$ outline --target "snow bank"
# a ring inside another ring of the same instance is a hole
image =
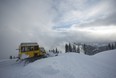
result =
[[[34,76],[35,78],[39,76],[39,77],[44,78],[78,78],[76,77],[83,78],[116,78],[116,66],[115,68],[116,64],[115,58],[116,56],[116,52],[115,52],[116,50],[111,50],[113,51],[108,51],[101,53],[98,54],[93,56],[89,56],[76,53],[68,53],[55,57],[53,57],[45,59],[39,60],[25,67],[25,71],[23,72],[30,71],[31,74],[29,74],[33,77]]]
[[[0,62],[4,62],[9,60],[11,59],[1,59]]]
[[[0,62],[0,69],[2,68],[2,71],[0,70],[0,74],[1,78],[9,78],[7,77],[14,78],[116,78],[116,63],[115,59],[116,55],[116,50],[110,50],[112,51],[107,51],[97,54],[93,56],[91,56],[75,53],[68,53],[60,54],[60,55],[55,57],[51,57],[35,61],[36,62],[31,63],[26,66],[20,66],[20,64],[15,64],[17,63],[7,61],[8,64],[8,62],[12,65],[2,66],[6,64],[6,62],[1,64]],[[3,75],[3,73],[5,73],[8,75]],[[2,76],[1,75],[2,72]]]

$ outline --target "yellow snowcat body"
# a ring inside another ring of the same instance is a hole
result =
[[[21,60],[23,55],[29,56],[26,58],[31,58],[35,57],[44,56],[46,53],[43,47],[41,51],[41,49],[37,43],[21,43],[19,46],[19,56],[18,56]]]

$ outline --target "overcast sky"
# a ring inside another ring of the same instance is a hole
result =
[[[67,42],[89,42],[116,41],[116,0],[0,0],[0,58],[5,58],[9,56],[14,54],[14,55],[18,53],[17,49],[19,44],[22,42],[38,42],[39,45],[45,47],[45,49],[52,49],[56,47],[60,49],[64,48],[64,43]]]

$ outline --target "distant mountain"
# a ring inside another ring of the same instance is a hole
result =
[[[76,53],[83,53],[89,55],[93,55],[97,53],[105,51],[110,50],[116,49],[116,42],[106,43],[96,43],[98,42],[94,43],[90,42],[92,43],[84,43],[76,42],[72,42],[74,43],[70,43],[66,45],[70,47],[71,45],[72,51],[69,50],[69,52],[76,52],[74,49],[73,51],[73,47],[76,47],[76,50],[78,49],[78,52]],[[65,49],[66,49],[66,48],[65,47]]]

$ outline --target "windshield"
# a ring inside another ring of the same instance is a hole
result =
[[[39,49],[39,47],[37,46],[22,46],[21,48],[21,52],[34,51]]]

